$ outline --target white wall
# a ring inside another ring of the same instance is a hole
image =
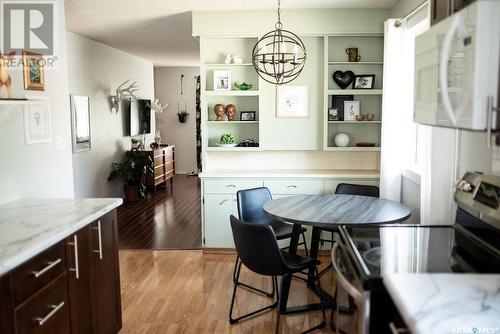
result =
[[[52,142],[26,145],[24,139],[23,110],[17,106],[0,106],[0,203],[24,197],[51,198],[73,198],[73,185],[71,151],[71,139],[67,67],[64,3],[60,0],[57,17],[59,24],[57,28],[59,44],[59,51],[56,69],[45,70],[45,92],[24,91],[22,84],[22,70],[10,70],[13,83],[15,96],[20,97],[26,95],[40,95],[50,98]],[[58,138],[63,145],[57,149],[56,144]]]
[[[111,163],[121,161],[125,151],[130,149],[130,137],[125,136],[123,111],[112,113],[109,106],[108,98],[121,83],[129,79],[136,81],[140,89],[136,95],[137,97],[152,99],[154,94],[153,75],[153,66],[151,62],[72,33],[68,33],[68,61],[69,91],[73,94],[90,96],[91,110],[91,128],[92,150],[73,154],[74,177],[75,197],[100,197],[121,196],[122,192],[121,183],[116,181],[112,183],[107,181]],[[152,142],[154,137],[154,133],[146,136],[146,148]],[[152,117],[152,129],[156,128]]]
[[[195,116],[196,98],[196,81],[195,77],[199,75],[200,71],[200,67],[156,67],[154,70],[155,96],[160,99],[160,103],[169,105],[166,111],[160,114],[156,114],[156,128],[160,130],[161,134],[162,142],[175,145],[175,168],[177,174],[184,174],[193,171],[197,171],[196,144],[196,120]],[[188,115],[186,123],[180,123],[177,116],[178,108],[178,103],[183,110],[186,102]],[[181,96],[181,75],[184,75],[183,82],[183,93]]]

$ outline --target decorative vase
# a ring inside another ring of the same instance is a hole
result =
[[[233,121],[234,116],[236,112],[236,107],[232,104],[228,104],[225,109],[225,113],[227,117],[228,121]]]
[[[221,121],[223,120],[223,116],[225,112],[225,107],[221,104],[216,104],[213,109],[216,116],[216,121]]]
[[[350,139],[348,135],[343,133],[340,133],[335,136],[334,141],[337,147],[346,147],[349,145]]]
[[[138,142],[136,143],[131,143],[131,148],[132,150],[136,150],[139,149],[140,143]]]
[[[158,145],[162,143],[161,142],[160,130],[157,129],[155,132],[154,142]]]
[[[185,123],[187,120],[187,116],[190,114],[186,113],[178,113],[178,118],[180,123]]]

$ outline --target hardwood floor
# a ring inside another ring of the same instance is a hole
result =
[[[123,329],[121,333],[274,333],[276,315],[274,310],[233,325],[229,325],[228,316],[232,290],[232,272],[235,259],[234,255],[204,254],[200,251],[120,251],[120,261],[122,288]],[[300,333],[321,321],[320,311],[281,317],[281,333]],[[235,312],[244,312],[267,305],[268,299],[242,289],[238,289]],[[293,279],[289,302],[289,306],[309,302],[318,302],[317,297],[306,288],[304,282]],[[270,288],[270,279],[250,272],[244,268],[241,276],[242,280],[263,288]],[[333,275],[330,270],[322,279],[322,285],[333,292]],[[328,327],[314,333],[332,333]],[[328,261],[328,257],[322,257],[323,267]]]
[[[166,189],[159,189],[156,194],[147,199],[132,203],[124,203],[118,210],[118,222],[119,244],[120,249],[199,249],[201,245],[201,218],[200,183],[198,177],[188,177],[184,175],[175,175],[173,181],[173,188],[168,185]]]

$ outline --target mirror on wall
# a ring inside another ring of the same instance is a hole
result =
[[[91,140],[90,117],[90,98],[86,96],[75,95],[71,94],[70,97],[71,110],[72,124],[72,135],[73,153],[91,150]]]

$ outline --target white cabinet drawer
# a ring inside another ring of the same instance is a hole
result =
[[[214,248],[234,248],[232,232],[230,225],[230,214],[237,216],[236,209],[236,201],[234,195],[224,195],[210,194],[204,196],[204,229],[205,233],[204,237],[205,241],[205,247]]]
[[[263,182],[260,180],[249,180],[227,179],[217,179],[213,180],[204,180],[204,194],[233,194],[242,189],[247,189],[261,187],[263,186]]]
[[[324,191],[324,182],[311,180],[312,181],[296,180],[264,180],[264,186],[268,187],[270,191],[273,195],[286,194],[294,195],[295,194],[322,194]]]
[[[377,179],[366,180],[362,180],[356,179],[358,180],[335,180],[325,181],[325,193],[328,194],[334,194],[338,184],[343,183],[361,185],[368,185],[375,186],[379,187],[379,180]]]

